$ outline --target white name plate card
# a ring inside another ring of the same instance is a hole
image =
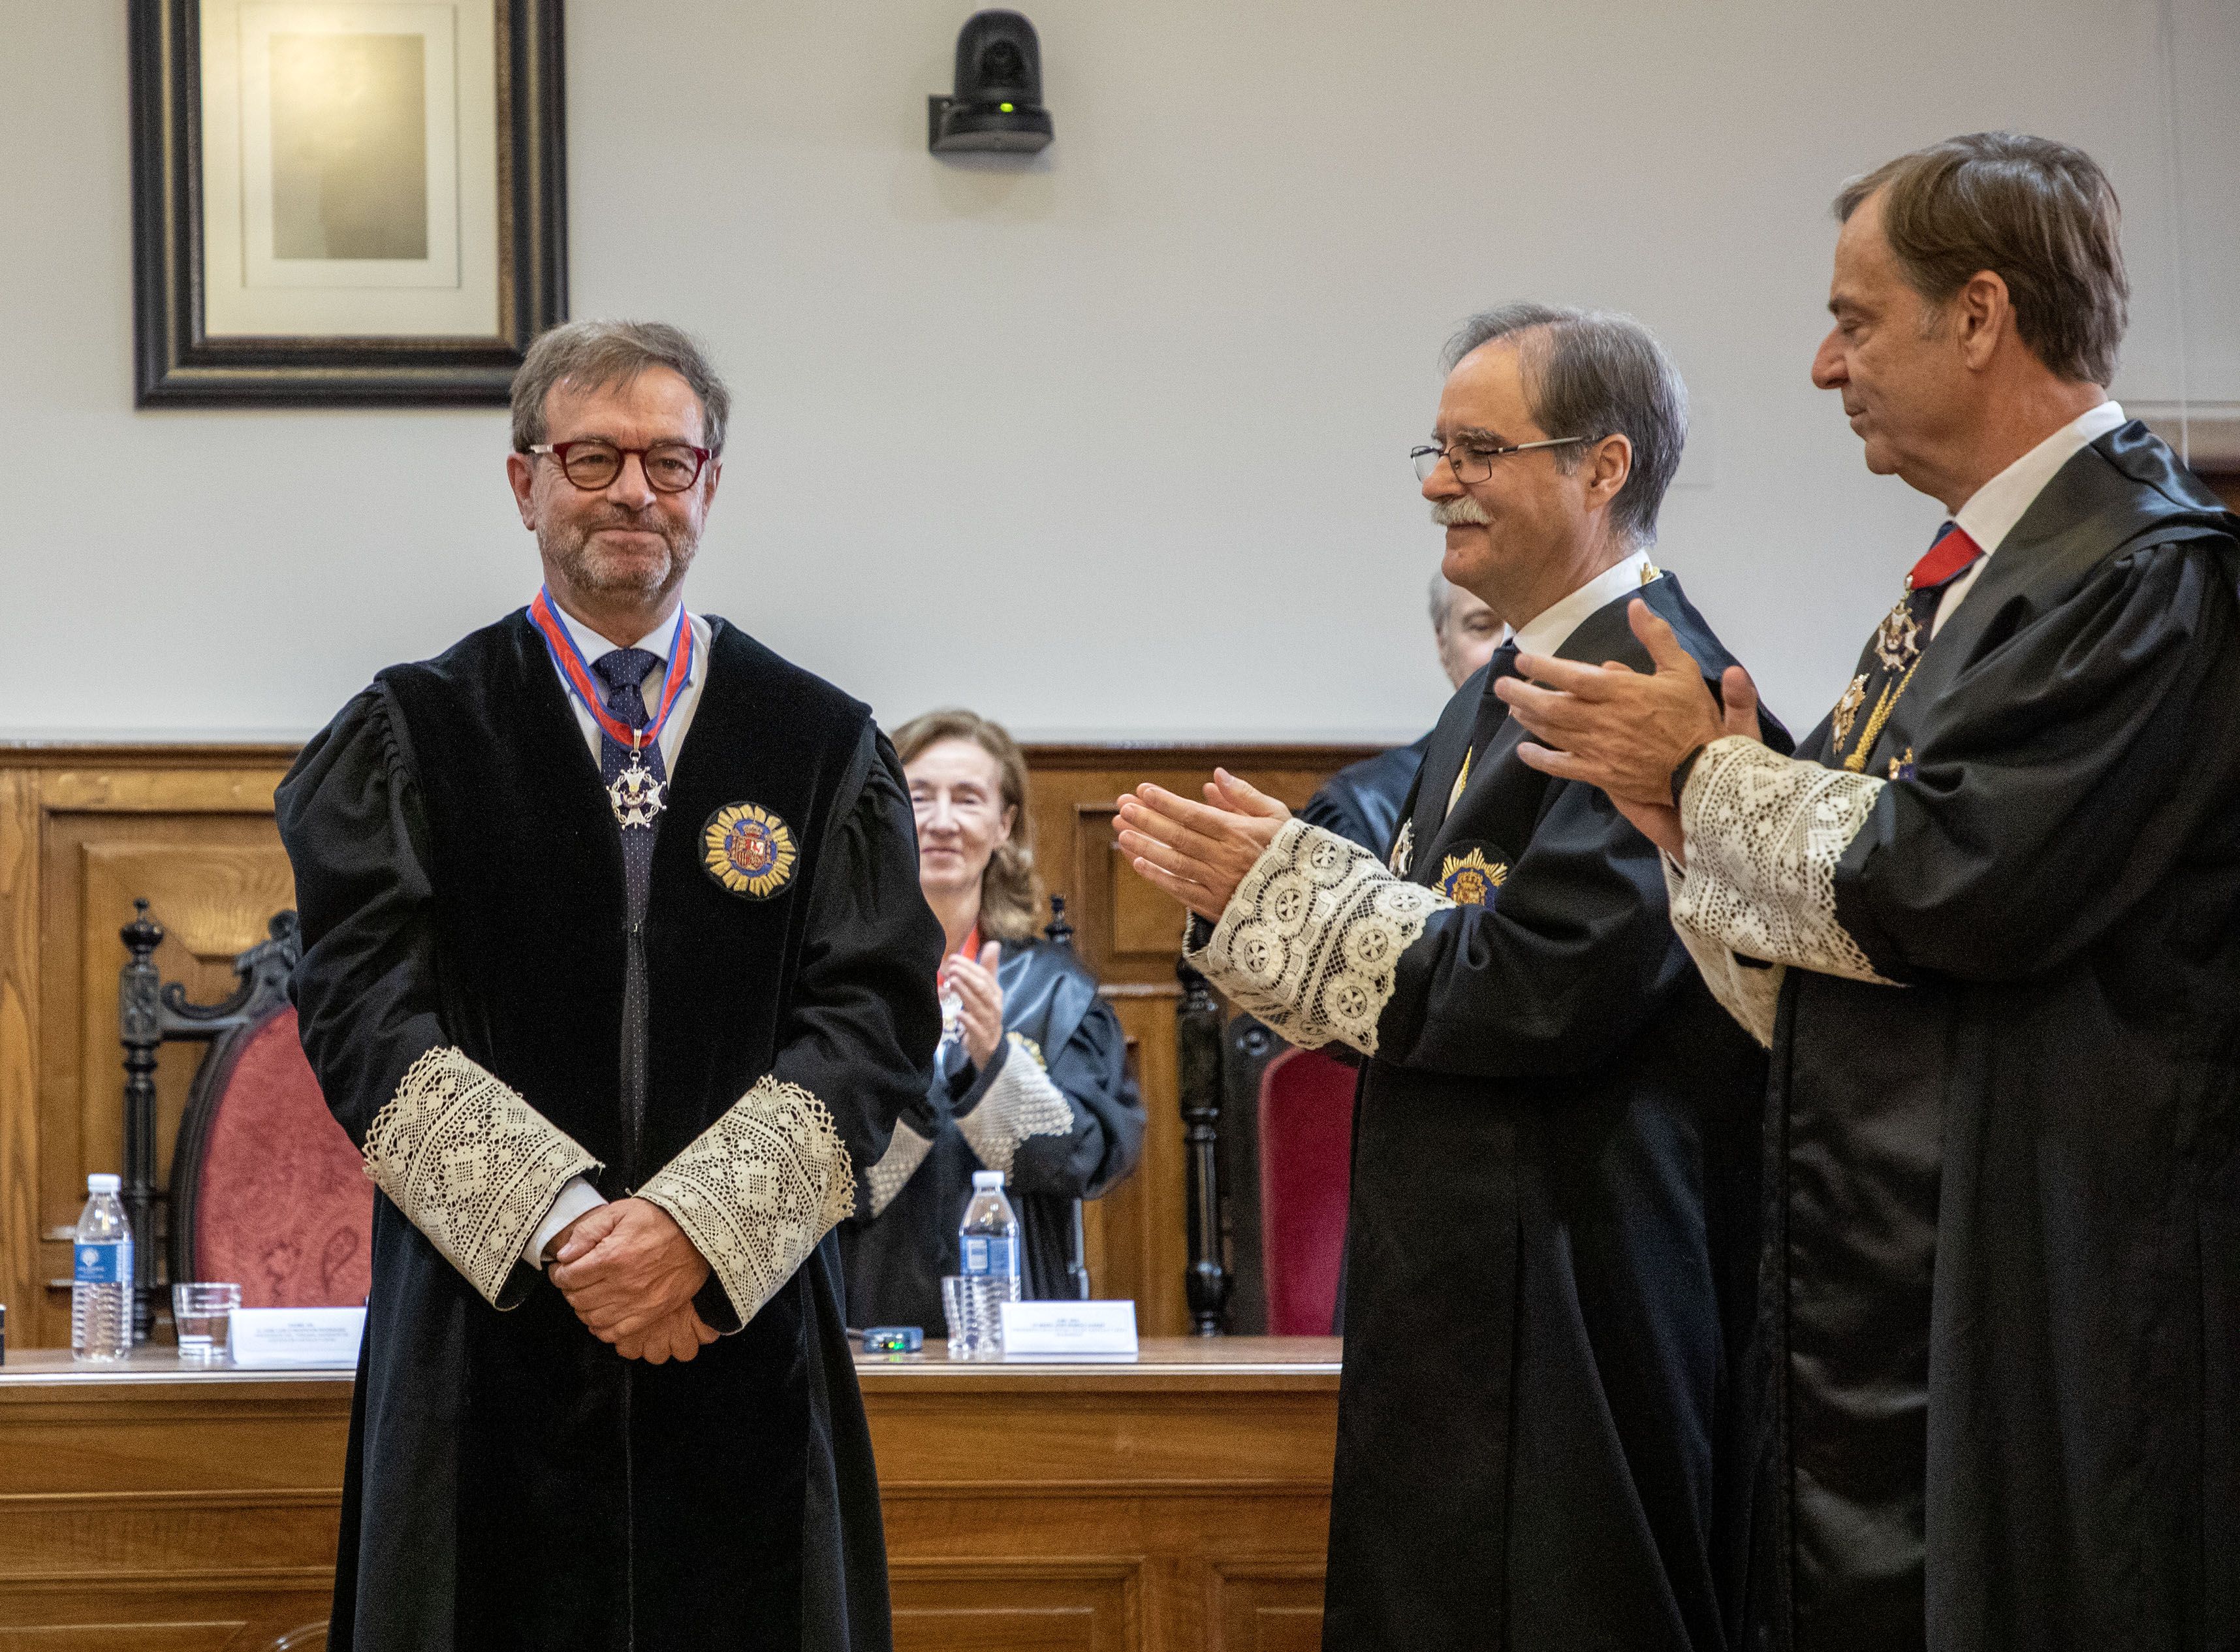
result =
[[[1110,1301],[1030,1301],[1002,1304],[1003,1347],[1005,1357],[1113,1359],[1134,1357],[1139,1350],[1133,1300]]]
[[[355,1368],[367,1313],[363,1308],[236,1309],[230,1313],[229,1351],[231,1365],[244,1368]]]

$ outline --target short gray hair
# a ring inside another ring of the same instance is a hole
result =
[[[678,328],[662,323],[585,320],[558,324],[534,340],[513,382],[511,394],[512,438],[516,451],[524,451],[546,439],[545,403],[551,390],[563,381],[589,390],[630,382],[651,367],[667,368],[683,378],[699,401],[703,414],[703,442],[712,455],[723,452],[730,394],[697,342]]]
[[[1635,547],[1654,543],[1660,503],[1679,464],[1688,428],[1688,396],[1684,383],[1660,343],[1642,323],[1622,314],[1517,302],[1468,318],[1447,345],[1442,364],[1450,372],[1470,352],[1490,342],[1514,337],[1534,420],[1550,438],[1575,437],[1591,444],[1616,433],[1628,436],[1632,450],[1630,472],[1611,506],[1611,521],[1622,538]],[[1555,450],[1553,456],[1565,470],[1576,469],[1581,456],[1577,447]]]

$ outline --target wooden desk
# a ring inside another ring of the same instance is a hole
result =
[[[939,1354],[858,1360],[882,1484],[899,1649],[1305,1652],[1317,1648],[1340,1345],[1328,1339],[1148,1340],[1134,1364],[950,1364]],[[79,1368],[52,1349],[12,1353],[0,1373],[0,1652],[306,1652],[323,1646],[350,1393],[350,1374],[185,1369],[168,1349],[148,1349],[121,1368]]]

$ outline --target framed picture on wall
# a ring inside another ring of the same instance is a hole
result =
[[[561,0],[130,0],[137,396],[138,405],[405,405],[503,403],[528,343],[566,314]]]

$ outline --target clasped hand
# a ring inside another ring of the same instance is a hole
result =
[[[718,1335],[701,1320],[691,1304],[710,1274],[709,1264],[667,1212],[648,1201],[632,1196],[600,1206],[573,1221],[548,1248],[549,1276],[588,1329],[625,1357],[659,1364],[671,1358],[687,1362]]]
[[[1137,873],[1209,922],[1217,922],[1241,881],[1291,816],[1287,806],[1218,768],[1214,781],[1203,788],[1207,803],[1197,803],[1149,783],[1118,798],[1118,844]]]

